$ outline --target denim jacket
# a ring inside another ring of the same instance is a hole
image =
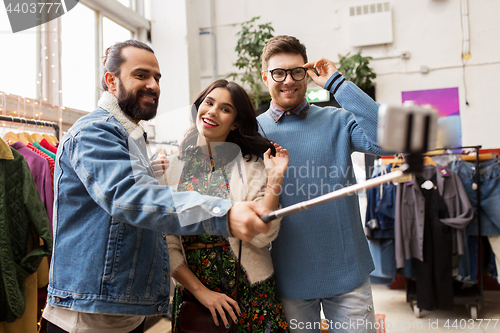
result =
[[[181,234],[215,234],[229,237],[227,214],[232,205],[232,201],[201,195],[195,192],[177,192],[170,187],[160,185],[155,178],[146,152],[145,135],[141,127],[132,122],[121,110],[114,96],[105,91],[97,110],[79,119],[63,138],[57,151],[55,177],[55,197],[53,223],[54,239],[48,291],[48,302],[54,306],[82,312],[130,315],[156,315],[166,313],[169,300],[170,275],[168,251],[164,233]]]

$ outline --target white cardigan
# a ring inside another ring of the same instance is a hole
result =
[[[240,154],[237,162],[233,170],[229,186],[230,190],[230,199],[234,201],[254,201],[260,203],[263,199],[265,193],[267,181],[267,173],[262,159],[256,160],[256,156],[253,156],[250,162]],[[281,219],[277,219],[271,222],[270,231],[266,234],[260,234],[254,238],[251,242],[242,242],[242,253],[241,265],[247,276],[251,284],[263,281],[270,277],[274,272],[269,248],[270,242],[276,238],[278,234]],[[181,236],[169,234],[167,234],[167,241],[169,253],[171,273],[185,263],[185,258],[181,241]],[[178,153],[168,157],[170,163],[165,175],[165,183],[177,190],[178,183],[184,166],[184,162],[178,158]],[[239,246],[239,239],[230,237],[229,242],[234,258],[237,258]]]

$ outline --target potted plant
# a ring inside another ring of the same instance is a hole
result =
[[[233,64],[241,71],[227,75],[234,80],[239,77],[244,87],[246,86],[248,92],[254,103],[256,110],[264,103],[269,102],[270,98],[269,94],[263,90],[263,85],[261,77],[261,53],[265,45],[273,36],[272,32],[274,31],[270,23],[258,24],[255,22],[261,18],[258,16],[241,24],[241,29],[237,34],[239,37],[235,50],[238,55],[237,61]]]
[[[355,84],[371,97],[374,98],[375,93],[374,86],[372,80],[376,78],[376,74],[370,66],[369,68],[369,62],[372,57],[363,57],[360,51],[356,54],[349,56],[351,54],[349,52],[346,56],[339,55],[340,59],[339,61],[340,65],[339,70],[345,78]]]

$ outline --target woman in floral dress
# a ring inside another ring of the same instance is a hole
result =
[[[253,106],[245,90],[235,83],[224,80],[217,80],[204,90],[195,101],[193,109],[194,124],[187,133],[180,146],[180,154],[168,157],[169,165],[164,178],[168,185],[176,187],[178,191],[196,191],[202,194],[230,199],[234,201],[255,201],[271,210],[277,209],[282,182],[288,163],[288,151],[260,136]],[[182,301],[196,299],[210,310],[215,324],[228,326],[230,319],[237,324],[237,332],[288,332],[284,312],[274,279],[269,244],[278,234],[280,220],[274,220],[268,233],[259,235],[250,242],[242,242],[240,270],[237,301],[235,297],[237,259],[240,248],[240,240],[211,235],[184,236],[167,235],[172,275],[177,282],[172,303],[172,333],[178,332],[179,317]]]

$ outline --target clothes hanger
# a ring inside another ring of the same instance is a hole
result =
[[[423,165],[429,165],[436,166],[436,164],[432,159],[432,158],[428,156],[424,156],[423,161]]]
[[[3,137],[4,141],[9,144],[19,141],[19,138],[18,138],[16,133],[12,132],[12,124],[14,121],[12,116],[10,116],[11,120],[9,128],[9,132],[5,133]]]
[[[53,140],[53,141],[55,144],[56,146],[59,142],[58,138],[54,135],[50,135],[49,133],[49,135]]]
[[[23,133],[20,134],[24,134],[29,142],[32,143],[33,143],[34,140],[33,139],[31,136],[32,135],[27,132],[23,132]]]
[[[54,141],[53,137],[50,135],[45,133],[41,135],[44,136],[42,137],[46,139],[46,140],[50,145],[54,146],[57,144]]]
[[[31,134],[32,139],[37,142],[41,142],[44,138],[41,134],[37,133],[32,133],[34,134]]]
[[[482,162],[487,161],[498,158],[498,155],[491,153],[483,153],[479,154],[479,161]],[[466,161],[470,161],[475,162],[476,160],[476,155],[462,155],[462,160]]]
[[[18,133],[17,135],[19,139],[19,141],[21,141],[24,145],[28,145],[29,142],[30,144],[30,142],[26,134],[27,133],[21,132],[23,133]]]
[[[17,133],[17,136],[19,140],[17,141],[21,141],[24,145],[27,145],[29,142],[26,136],[23,132],[19,132],[21,133]],[[23,129],[22,126],[23,117],[22,119],[21,117],[21,124],[19,128],[19,130]]]
[[[10,144],[20,141],[20,140],[17,134],[13,132],[8,132],[3,136],[3,140]]]

